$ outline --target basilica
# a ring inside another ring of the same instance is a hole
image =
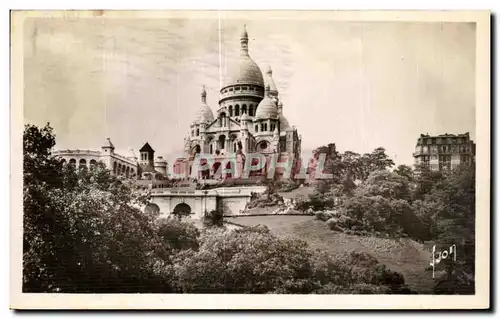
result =
[[[272,71],[270,67],[263,73],[260,68],[252,59],[249,53],[249,38],[245,27],[240,38],[240,54],[234,64],[228,68],[228,73],[220,90],[219,105],[215,112],[207,103],[207,93],[204,86],[201,92],[201,101],[190,127],[188,135],[184,141],[184,157],[178,158],[173,167],[173,176],[180,178],[192,176],[193,161],[198,153],[208,154],[215,159],[211,169],[198,172],[197,179],[212,179],[217,173],[221,165],[242,165],[248,153],[259,153],[269,159],[272,154],[277,154],[280,159],[292,159],[295,163],[299,158],[301,151],[301,139],[296,128],[290,125],[285,116],[284,103],[280,98],[278,89],[273,79]],[[233,173],[218,174],[219,178],[231,178]]]

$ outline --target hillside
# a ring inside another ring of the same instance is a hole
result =
[[[277,215],[275,216],[254,216],[227,218],[227,221],[241,225],[248,226],[260,224],[265,225],[279,236],[300,238],[308,242],[311,247],[328,251],[333,254],[348,251],[356,251],[370,253],[389,268],[403,274],[409,287],[422,293],[426,293],[433,285],[432,274],[424,269],[428,267],[431,256],[429,252],[425,251],[423,245],[409,239],[389,239],[350,235],[342,233],[331,231],[324,222],[316,220],[311,216],[289,216]]]

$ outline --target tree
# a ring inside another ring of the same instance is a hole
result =
[[[413,171],[411,167],[407,165],[400,165],[393,171],[397,174],[408,179],[409,182],[413,182],[414,178],[413,173]]]
[[[355,190],[352,197],[345,198],[340,209],[342,215],[348,217],[339,219],[339,226],[349,228],[359,227],[366,231],[386,233],[392,236],[400,236],[404,234],[414,238],[419,238],[422,227],[422,220],[415,214],[410,203],[411,198],[411,194],[407,178],[386,170],[372,172],[367,180]]]
[[[169,249],[158,235],[158,229],[154,217],[143,213],[137,208],[145,203],[145,195],[136,191],[133,186],[112,176],[102,163],[89,170],[77,170],[70,165],[62,166],[60,161],[51,155],[50,149],[55,145],[55,137],[49,125],[41,129],[31,125],[26,125],[24,133],[24,201],[23,280],[23,290],[27,292],[169,292],[169,279],[160,271],[168,260]]]
[[[376,196],[379,195],[385,198],[392,199],[401,199],[407,201],[411,199],[411,194],[408,179],[396,173],[385,170],[381,170],[372,172],[364,183],[358,188],[359,192],[368,195]]]
[[[359,176],[362,181],[365,181],[371,173],[380,170],[385,170],[393,166],[394,166],[394,162],[388,156],[385,152],[385,149],[381,147],[378,147],[370,153],[363,154],[359,159],[359,168],[360,176]]]
[[[460,257],[453,263],[450,258],[442,263],[446,271],[446,276],[439,279],[435,289],[435,293],[462,293],[473,294],[475,290],[474,282],[475,266],[475,166],[459,166],[447,174],[445,174],[441,180],[435,184],[431,192],[427,194],[425,199],[430,205],[434,205],[436,212],[436,225],[437,241],[441,246],[448,247],[455,244]]]
[[[423,200],[425,196],[431,192],[433,188],[443,177],[442,171],[432,171],[428,165],[420,164],[415,166],[414,175],[414,180],[415,186],[413,198]]]

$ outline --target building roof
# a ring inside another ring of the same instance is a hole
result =
[[[138,151],[143,152],[154,152],[154,151],[151,146],[150,146],[148,142],[146,142],[143,147]]]
[[[275,83],[272,76],[272,71],[271,66],[268,66],[268,68],[266,72],[267,75],[266,80],[266,84],[269,85],[270,89],[270,92],[274,92],[277,93],[278,91]]]
[[[108,137],[102,146],[103,147],[113,148],[113,149],[115,148],[109,137]]]
[[[279,116],[280,128],[280,130],[284,130],[290,127],[289,123],[285,116],[284,116],[282,112]]]
[[[266,96],[259,104],[256,111],[255,118],[258,119],[270,119],[268,118],[276,119],[278,116],[278,112],[277,107],[274,101],[268,96]]]
[[[249,115],[247,113],[243,113],[243,114],[240,118],[241,122],[242,121],[250,120],[251,119]]]
[[[262,86],[264,86],[264,81],[262,72],[258,65],[252,60],[248,52],[248,48],[244,46],[248,43],[248,36],[245,28],[241,38],[242,46],[240,52],[240,54],[227,69],[228,71],[226,77],[224,86],[228,86],[240,84],[252,84]]]
[[[201,123],[212,122],[214,119],[214,115],[212,109],[207,105],[206,100],[207,93],[206,92],[205,86],[203,86],[201,94],[201,104],[197,111],[196,116],[194,122],[197,123]]]

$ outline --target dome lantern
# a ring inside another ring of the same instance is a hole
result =
[[[244,25],[243,31],[240,38],[241,50],[241,54],[244,55],[248,55],[248,34],[246,30],[246,25]]]

